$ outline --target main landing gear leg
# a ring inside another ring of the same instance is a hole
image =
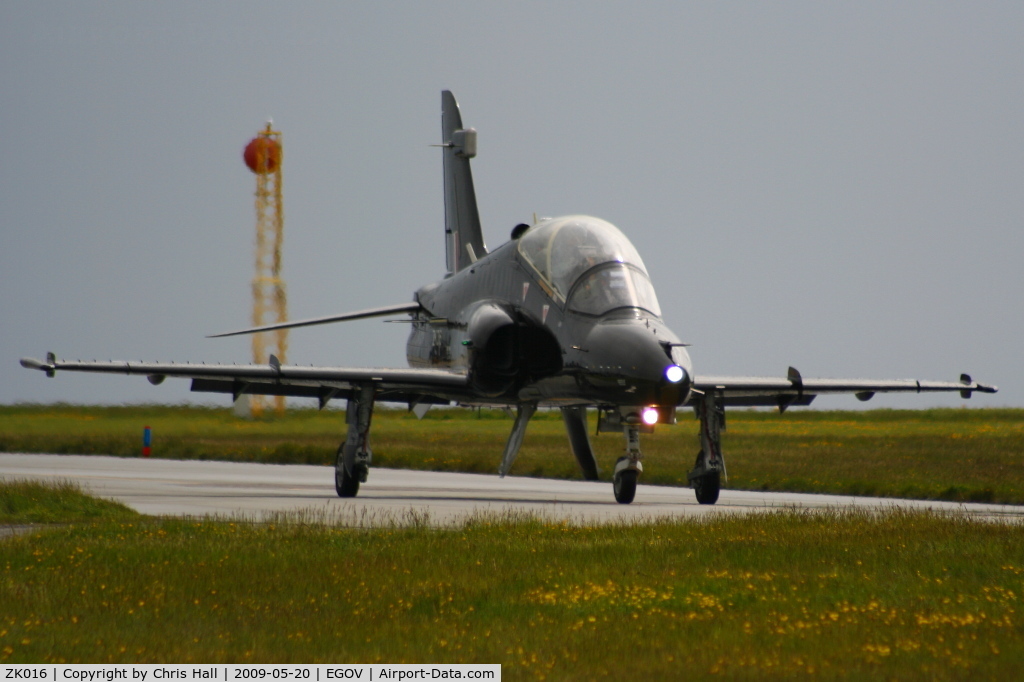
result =
[[[697,456],[694,469],[687,475],[699,503],[708,505],[713,504],[718,500],[721,480],[727,480],[724,460],[721,452],[720,433],[725,427],[725,411],[721,400],[717,400],[712,392],[707,392],[700,400],[696,407],[700,424],[700,435],[701,449]]]
[[[372,460],[372,452],[369,445],[369,435],[374,399],[374,387],[369,385],[354,386],[347,402],[347,438],[338,448],[335,465],[335,479],[337,495],[344,498],[355,497],[358,492],[360,483],[367,480],[369,466]]]
[[[623,424],[623,429],[626,439],[626,453],[616,461],[613,477],[613,490],[616,502],[623,504],[629,504],[634,500],[638,477],[643,470],[641,462],[642,456],[639,445],[639,438],[640,426],[636,424]]]

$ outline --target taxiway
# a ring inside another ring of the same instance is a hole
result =
[[[115,457],[0,453],[0,478],[74,482],[93,495],[120,501],[144,514],[158,515],[242,517],[258,521],[280,513],[300,513],[347,525],[373,525],[418,522],[449,526],[475,514],[531,514],[550,520],[592,523],[668,518],[691,518],[711,514],[744,514],[783,509],[854,509],[882,511],[894,508],[923,509],[1015,523],[1024,520],[1024,507],[1016,506],[808,494],[761,492],[723,489],[715,506],[698,505],[691,489],[640,485],[632,505],[614,503],[610,483],[545,479],[374,468],[356,498],[342,499],[335,495],[332,468],[320,466],[122,458]]]

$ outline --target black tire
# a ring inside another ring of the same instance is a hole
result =
[[[355,497],[358,493],[360,482],[359,478],[355,476],[350,476],[347,472],[343,460],[343,448],[339,448],[336,458],[335,471],[335,477],[336,491],[339,497],[344,498],[350,498]]]
[[[693,480],[693,486],[698,503],[704,505],[711,505],[716,503],[719,497],[720,489],[720,475],[718,471],[714,471]]]
[[[616,502],[623,504],[630,504],[635,498],[638,476],[637,470],[625,469],[613,477],[613,491]]]

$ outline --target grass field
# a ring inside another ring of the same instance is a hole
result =
[[[1024,504],[1024,409],[939,409],[918,411],[823,412],[792,410],[784,414],[747,411],[730,411],[723,442],[729,474],[728,488],[855,494]],[[283,417],[248,422],[237,418],[227,409],[155,406],[143,407],[22,406],[0,406],[0,451],[140,455],[143,426],[152,426],[155,457],[328,464],[344,434],[344,412],[291,409]],[[512,421],[501,411],[432,410],[422,422],[404,410],[377,409],[371,434],[376,466],[495,473]],[[646,459],[642,482],[683,486],[697,450],[697,425],[688,412],[681,412],[678,426],[659,426],[656,433],[641,438]],[[533,418],[512,474],[561,478],[579,478],[559,413],[541,412]],[[624,445],[619,433],[591,437],[606,479]]]
[[[112,507],[98,517],[0,541],[0,662],[498,662],[507,680],[673,679],[822,677],[829,679],[1016,679],[1024,659],[1021,600],[1024,590],[1024,528],[921,514],[786,513],[586,528],[521,518],[482,518],[442,531],[421,525],[355,531],[282,518],[274,524],[146,518]],[[68,488],[36,491],[35,508],[69,508],[79,492]],[[0,498],[6,499],[11,488],[0,483]]]
[[[0,524],[48,524],[127,519],[135,520],[139,513],[122,504],[89,496],[73,483],[63,482],[52,486],[32,481],[4,481],[0,480]]]

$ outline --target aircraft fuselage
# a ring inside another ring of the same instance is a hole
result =
[[[425,312],[416,315],[406,349],[411,367],[443,368],[468,372],[473,390],[483,397],[504,401],[535,401],[548,404],[591,404],[655,406],[669,412],[684,400],[689,390],[693,366],[679,339],[655,312],[635,305],[614,305],[637,302],[630,299],[603,304],[612,308],[596,314],[581,312],[577,308],[599,310],[579,287],[588,286],[588,276],[600,276],[606,270],[626,284],[620,261],[580,262],[576,279],[561,296],[556,283],[544,277],[525,256],[519,239],[513,239],[455,274],[420,289],[415,296]],[[578,232],[611,225],[589,217],[573,217],[534,227],[544,239],[552,240],[572,227]],[[570,260],[590,247],[574,243],[570,254],[545,253],[551,272],[557,271],[559,257]],[[673,382],[666,377],[666,369],[674,365],[684,369],[683,379]],[[615,229],[616,238],[626,239]]]

